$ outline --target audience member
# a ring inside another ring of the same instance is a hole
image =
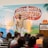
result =
[[[27,36],[27,41],[29,41],[31,35],[29,33]]]
[[[28,33],[25,33],[24,37],[27,42],[27,37]]]
[[[3,43],[3,36],[2,38],[3,32],[0,32],[0,44]]]
[[[12,34],[9,32],[7,35],[6,39],[7,41],[11,41],[12,39]]]
[[[12,48],[17,48],[26,47],[24,46],[25,42],[25,41],[24,37],[20,37],[18,40],[18,43],[16,45],[9,47]]]
[[[36,45],[36,37],[33,36],[29,39],[28,46],[25,47],[27,48],[38,48],[38,45]]]
[[[20,37],[20,33],[15,32],[14,34],[14,38],[11,42],[10,45],[14,45],[17,44],[17,41]]]
[[[43,42],[43,40],[44,36],[42,34],[38,34],[38,38],[40,38],[36,40],[36,44],[40,44],[40,46]]]
[[[48,48],[48,37],[46,38],[44,38],[43,41],[43,48]]]
[[[0,32],[0,38],[3,39],[3,32]]]
[[[29,41],[30,37],[30,34],[26,33],[25,33],[24,37],[26,41]]]
[[[18,40],[18,46],[20,47],[24,47],[25,41],[24,37],[20,37]]]

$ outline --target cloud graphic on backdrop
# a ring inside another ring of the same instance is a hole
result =
[[[4,9],[4,11],[11,12],[13,13],[13,10],[9,9]]]
[[[0,14],[1,12],[0,17],[0,27],[6,28],[8,33],[9,32],[8,29],[9,31],[14,24],[13,19],[13,10],[6,8],[8,7],[0,6]]]
[[[14,25],[13,18],[14,17],[10,17],[12,16],[8,14],[10,13],[6,13],[5,20],[6,29],[9,30],[10,30],[13,25]],[[8,30],[7,32],[9,32]]]

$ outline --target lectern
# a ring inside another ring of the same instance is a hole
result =
[[[48,37],[48,24],[40,24],[39,26],[39,30],[40,34],[42,34],[46,37]]]

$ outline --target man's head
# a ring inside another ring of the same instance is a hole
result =
[[[0,37],[2,37],[3,33],[4,32],[0,32]]]
[[[18,40],[18,45],[21,47],[23,47],[25,43],[25,38],[24,37],[20,37]]]
[[[21,19],[21,14],[19,14],[19,19]]]

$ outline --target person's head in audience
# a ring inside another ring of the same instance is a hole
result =
[[[27,39],[28,33],[25,33],[24,37],[27,42]]]
[[[46,38],[44,38],[43,41],[43,48],[48,48],[48,37]]]
[[[26,41],[29,41],[29,39],[31,35],[27,33],[24,35]]]
[[[20,33],[15,32],[14,34],[14,38],[19,38],[20,37]]]
[[[16,38],[18,34],[16,31],[14,34],[14,38]]]
[[[28,35],[29,39],[31,35],[29,33]]]
[[[11,38],[12,36],[13,35],[9,32],[7,35],[8,38]]]
[[[31,35],[29,33],[27,36],[27,41],[29,41]]]
[[[27,37],[28,33],[25,33],[24,37]]]
[[[25,43],[25,41],[24,37],[20,37],[18,40],[18,45],[21,47],[23,47]]]
[[[0,32],[0,37],[4,36],[3,35],[3,32]]]
[[[45,36],[42,34],[37,34],[36,37],[37,39],[42,38]]]
[[[36,37],[32,36],[33,37],[30,37],[28,44],[29,47],[34,47],[34,46],[36,43]]]
[[[16,32],[14,34],[14,38],[11,42],[11,46],[12,45],[19,43],[17,42],[20,37],[20,33]]]
[[[18,33],[18,36],[21,37],[21,35],[22,34]]]
[[[3,37],[2,39],[3,32],[0,32],[0,44],[4,43],[3,42]]]
[[[12,34],[9,32],[7,35],[7,40],[11,39],[12,38]]]
[[[39,39],[43,39],[44,37],[43,33],[42,35],[41,33],[39,36]]]

